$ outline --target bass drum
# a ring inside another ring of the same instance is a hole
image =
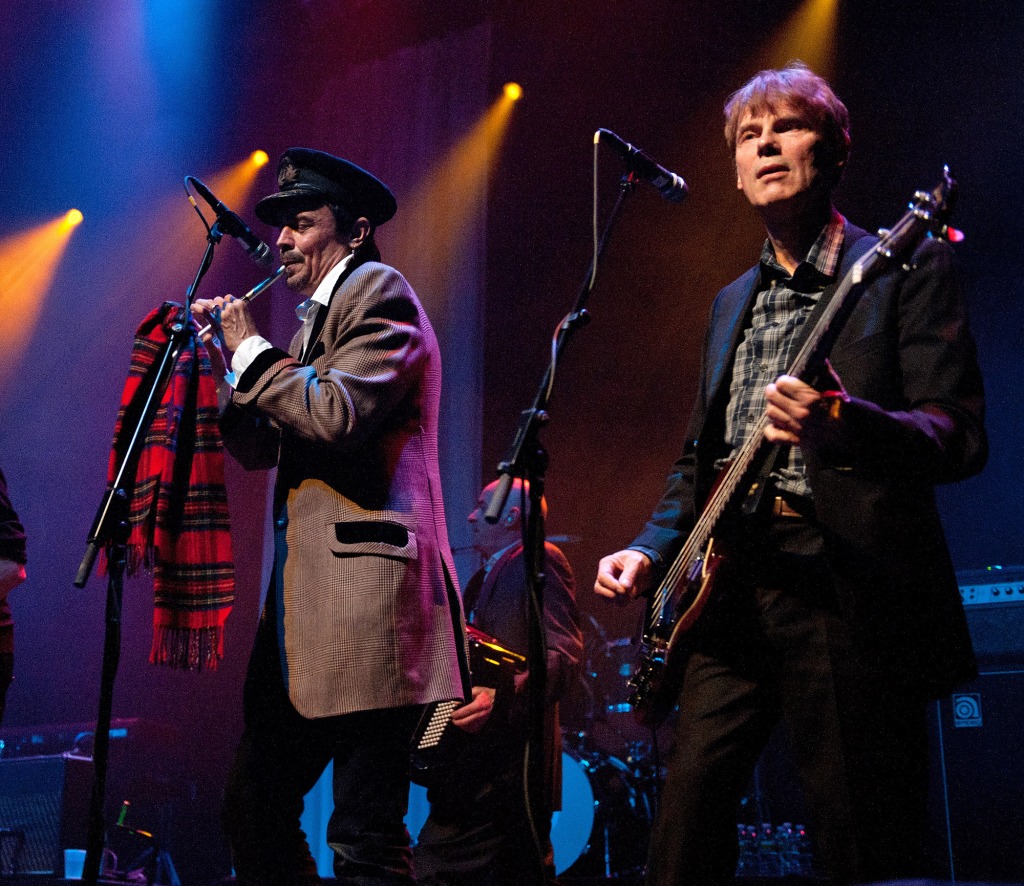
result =
[[[633,771],[619,759],[599,752],[573,754],[562,752],[562,809],[553,815],[551,835],[556,872],[567,885],[578,878],[582,881],[636,878],[643,873],[653,817],[651,802]]]

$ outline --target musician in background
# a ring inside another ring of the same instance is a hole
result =
[[[427,791],[431,809],[415,848],[415,870],[420,886],[531,886],[539,881],[538,853],[526,819],[522,775],[528,730],[528,710],[524,672],[504,692],[489,690],[495,706],[482,729],[465,737],[455,766],[446,768]],[[468,621],[509,649],[527,654],[529,593],[521,538],[524,483],[515,480],[499,520],[494,525],[483,519],[498,483],[486,486],[469,518],[474,547],[487,561],[467,582],[463,600]],[[567,559],[553,543],[546,543],[546,581],[543,593],[544,630],[547,655],[546,787],[552,810],[561,808],[561,736],[559,722],[559,700],[564,697],[582,657],[582,641],[573,575]],[[548,820],[539,836],[546,848],[548,877],[554,877]],[[454,711],[453,723],[462,725],[476,703]]]
[[[831,371],[816,387],[784,374],[802,338],[856,256],[875,241],[836,212],[831,198],[849,156],[848,112],[826,82],[798,62],[781,70],[760,72],[730,98],[725,108],[727,142],[734,155],[738,186],[768,230],[758,265],[717,294],[704,346],[699,389],[681,457],[669,473],[666,492],[634,544],[601,560],[595,590],[605,597],[627,599],[650,592],[692,528],[724,460],[748,444],[748,432],[767,414],[766,442],[780,445],[759,515],[736,518],[710,606],[686,640],[677,739],[650,851],[648,881],[657,885],[731,883],[738,852],[735,819],[738,800],[773,727],[781,718],[788,727],[820,861],[835,884],[921,876],[926,787],[926,703],[975,673],[974,659],[950,558],[936,508],[932,487],[977,473],[986,460],[982,385],[959,277],[946,242],[928,239],[917,249],[908,272],[895,267],[867,288],[831,351]]]
[[[0,469],[0,723],[2,725],[8,687],[13,680],[14,666],[14,624],[7,598],[10,591],[26,580],[26,538],[24,529],[9,499],[6,479]]]
[[[277,242],[289,289],[305,298],[298,310],[301,324],[286,352],[260,337],[246,303],[232,297],[196,301],[193,310],[200,325],[210,322],[232,356],[230,401],[220,421],[228,450],[248,469],[278,468],[274,496],[275,564],[244,688],[244,731],[226,792],[224,820],[239,882],[249,884],[320,883],[299,821],[304,797],[332,759],[335,809],[326,830],[339,882],[369,884],[412,884],[410,840],[403,821],[409,792],[409,745],[424,703],[465,698],[468,681],[460,603],[445,525],[436,449],[441,372],[438,345],[423,308],[405,278],[381,261],[373,231],[396,213],[396,199],[383,183],[355,164],[319,151],[296,147],[281,156],[277,192],[257,203],[258,218],[281,230]],[[215,338],[206,336],[215,370],[227,371]]]

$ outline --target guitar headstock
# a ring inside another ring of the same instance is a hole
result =
[[[930,193],[919,191],[915,193],[911,208],[927,225],[928,234],[954,242],[960,242],[965,238],[962,232],[949,226],[948,220],[955,206],[958,190],[956,181],[952,178],[948,165],[944,165],[942,179]]]
[[[878,231],[879,241],[871,252],[859,259],[851,270],[852,282],[858,284],[869,278],[888,262],[908,253],[926,236],[942,237],[952,242],[961,242],[964,238],[963,233],[949,226],[948,221],[956,198],[957,186],[950,173],[948,166],[944,166],[942,179],[931,192],[921,191],[916,192],[907,212],[891,229],[882,229]]]

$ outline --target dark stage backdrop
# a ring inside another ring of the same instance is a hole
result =
[[[342,153],[380,173],[397,190],[401,214],[381,232],[382,249],[418,289],[439,331],[446,366],[442,463],[453,542],[461,544],[463,517],[506,446],[541,376],[552,330],[573,302],[589,262],[592,134],[609,127],[688,178],[692,196],[672,207],[641,186],[627,204],[591,302],[594,320],[573,342],[558,373],[549,429],[551,532],[577,537],[565,549],[577,572],[591,650],[601,662],[602,678],[588,686],[600,703],[616,697],[620,649],[596,641],[633,634],[640,613],[599,603],[589,592],[598,558],[628,542],[643,522],[680,447],[707,310],[715,292],[755,260],[762,234],[735,187],[721,132],[720,108],[728,93],[764,64],[780,64],[785,25],[802,4],[768,0],[658,0],[640,5],[611,2],[286,0],[173,3],[154,0],[18,0],[2,5],[0,156],[5,159],[0,239],[78,206],[85,213],[24,341],[17,373],[0,386],[0,459],[30,536],[30,580],[11,596],[18,625],[18,681],[10,693],[7,727],[80,722],[94,718],[102,633],[103,581],[77,592],[70,586],[104,482],[109,441],[133,330],[147,310],[165,298],[180,299],[199,259],[204,238],[178,187],[184,173],[209,178],[259,147],[275,156],[295,143]],[[852,114],[854,151],[839,207],[866,228],[892,224],[915,189],[932,185],[946,161],[964,185],[956,220],[969,239],[959,248],[971,283],[972,316],[989,393],[992,458],[985,474],[939,494],[958,567],[1020,562],[1019,356],[1022,352],[1019,196],[1024,139],[1019,124],[1024,11],[1015,4],[862,0],[841,4],[829,73]],[[149,583],[137,580],[126,593],[125,646],[114,716],[142,718],[136,768],[168,763],[170,775],[136,793],[184,797],[172,848],[188,879],[227,872],[214,811],[239,722],[238,694],[262,588],[266,483],[233,467],[229,473],[240,597],[229,622],[227,660],[216,674],[182,675],[148,667]],[[525,87],[494,168],[473,194],[487,202],[456,229],[450,211],[471,184],[456,174],[432,188],[430,174],[512,78]],[[222,244],[204,292],[244,291],[261,277],[233,243]],[[257,316],[279,343],[291,335],[293,299],[283,291],[256,304]],[[602,214],[611,206],[620,169],[615,157],[602,153],[599,173]],[[614,754],[637,732],[618,721],[597,726]],[[273,187],[272,162],[238,210],[250,219],[253,200]],[[818,58],[829,36],[812,28],[799,55]]]

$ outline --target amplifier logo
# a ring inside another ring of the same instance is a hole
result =
[[[981,693],[962,693],[952,695],[951,699],[954,727],[982,727]]]

